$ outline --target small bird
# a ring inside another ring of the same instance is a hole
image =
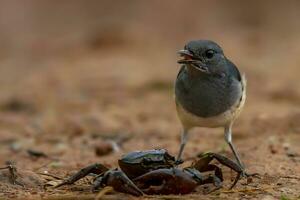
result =
[[[182,66],[177,76],[175,84],[175,98],[177,113],[183,127],[183,132],[181,138],[181,144],[177,160],[180,161],[186,143],[188,139],[188,132],[195,127],[207,127],[211,128],[220,127],[224,127],[225,139],[233,153],[237,162],[244,171],[244,167],[232,142],[232,127],[235,120],[240,113],[244,105],[246,97],[246,80],[244,75],[242,76],[237,68],[230,60],[226,58],[221,47],[213,41],[207,40],[195,40],[187,43],[184,48],[178,52],[183,59],[178,61]]]

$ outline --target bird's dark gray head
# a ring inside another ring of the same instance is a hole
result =
[[[220,71],[222,71],[222,66],[226,65],[226,57],[225,57],[222,49],[219,45],[212,41],[208,40],[194,40],[196,41],[191,41],[186,44],[183,50],[180,50],[178,53],[184,58],[180,60],[179,59],[178,63],[183,64],[185,64],[194,68],[204,73],[212,73]]]

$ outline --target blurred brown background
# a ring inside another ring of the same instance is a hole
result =
[[[84,79],[81,84],[100,84],[107,79],[115,77],[114,84],[139,84],[150,79],[160,79],[172,81],[176,75],[178,68],[176,51],[191,39],[210,39],[219,43],[224,49],[226,54],[244,71],[249,71],[250,85],[253,79],[267,78],[269,80],[263,86],[288,84],[292,86],[297,84],[299,56],[299,15],[300,3],[296,1],[254,1],[241,3],[237,1],[158,1],[71,1],[41,1],[35,0],[21,1],[13,0],[9,1],[1,0],[0,5],[0,43],[1,88],[8,86],[10,91],[4,90],[1,95],[7,96],[6,92],[11,93],[15,90],[26,90],[37,85],[24,86],[29,80],[47,74],[42,81],[49,81],[51,75],[56,77],[66,74],[70,77],[61,77],[63,86],[69,80],[72,87],[74,80],[67,79]],[[49,93],[62,89],[60,84],[55,81],[57,85],[50,88]],[[33,88],[29,90],[37,96],[39,92]],[[45,84],[38,84],[41,88]],[[78,92],[85,92],[84,89]]]
[[[299,108],[300,102],[300,55],[300,2],[295,0],[285,1],[240,1],[236,0],[226,1],[166,0],[140,1],[136,0],[120,1],[84,1],[28,0],[24,1],[12,0],[0,0],[0,164],[10,159],[19,166],[33,171],[48,170],[64,175],[71,168],[78,168],[97,161],[116,166],[116,159],[125,152],[141,149],[166,148],[173,154],[177,153],[181,126],[176,116],[173,98],[173,83],[179,69],[177,51],[182,48],[187,41],[194,39],[207,39],[214,40],[222,46],[227,57],[231,59],[248,78],[248,97],[245,109],[235,126],[234,138],[245,162],[250,170],[268,174],[263,183],[276,184],[281,181],[280,175],[290,173],[299,174],[299,161],[293,162],[286,158],[286,147],[292,151],[299,152],[300,114]],[[194,134],[186,149],[185,156],[192,156],[194,152],[222,149],[223,137],[221,130],[205,129],[196,131],[204,134]],[[119,152],[102,157],[94,154],[94,147],[108,140],[120,140],[120,136],[127,138]],[[60,159],[58,168],[46,165],[46,160],[32,161],[24,151],[30,148],[37,149]],[[294,196],[298,193],[292,180],[279,189],[274,186],[272,195],[278,198],[282,193]],[[291,188],[290,194],[285,188]]]
[[[249,2],[231,1],[168,1],[92,1],[41,1],[35,0],[21,1],[13,0],[9,1],[1,0],[0,5],[0,24],[1,30],[0,37],[1,47],[0,51],[1,67],[1,74],[5,74],[8,80],[3,83],[17,85],[21,81],[28,78],[37,71],[42,71],[46,68],[62,68],[57,66],[60,60],[64,60],[68,66],[77,65],[78,60],[88,59],[86,57],[93,57],[93,62],[98,63],[99,67],[95,69],[86,64],[74,67],[86,72],[105,70],[114,70],[124,72],[123,77],[131,76],[135,77],[148,72],[147,78],[161,76],[173,79],[177,72],[176,53],[188,40],[205,38],[214,40],[223,46],[227,56],[236,62],[243,70],[250,70],[260,75],[267,76],[269,71],[276,72],[273,82],[277,82],[284,76],[296,80],[295,74],[299,60],[297,55],[299,51],[299,15],[300,3],[296,1],[253,1]],[[114,62],[108,62],[104,68],[102,62],[113,58]],[[138,69],[130,68],[130,65],[139,65]],[[105,72],[108,76],[111,72]]]

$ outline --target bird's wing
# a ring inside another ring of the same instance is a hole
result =
[[[232,74],[238,81],[242,81],[242,77],[238,69],[235,65],[236,64],[234,64],[228,59],[226,59],[228,63],[229,67],[230,65],[229,70],[231,75]]]
[[[247,82],[246,79],[245,74],[242,74],[241,79],[241,84],[242,94],[239,100],[233,108],[232,110],[233,114],[233,120],[234,120],[238,117],[244,106],[246,99],[246,86]]]

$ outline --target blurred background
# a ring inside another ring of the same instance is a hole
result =
[[[29,169],[44,169],[57,171],[62,174],[66,173],[67,166],[77,168],[96,161],[104,161],[112,165],[116,164],[116,159],[125,152],[139,149],[166,148],[173,154],[177,153],[181,126],[176,116],[173,98],[173,83],[180,67],[177,63],[178,56],[176,52],[182,48],[187,41],[195,39],[210,39],[222,46],[227,57],[235,63],[248,79],[248,93],[246,106],[244,111],[236,124],[234,138],[245,162],[257,171],[269,172],[273,174],[296,170],[287,162],[284,170],[275,162],[281,162],[287,147],[299,152],[299,148],[300,116],[299,106],[300,102],[300,25],[300,2],[295,0],[285,1],[240,1],[236,0],[224,1],[212,0],[206,1],[188,0],[142,1],[134,0],[122,1],[76,0],[72,1],[34,0],[21,1],[15,0],[0,0],[0,163],[10,160]],[[201,138],[195,133],[186,149],[185,156],[192,156],[195,151],[214,150],[222,150],[223,140],[222,130],[204,129]],[[45,160],[32,161],[25,151],[28,149],[37,149],[60,159],[56,167],[45,165]],[[110,145],[112,141],[118,145],[121,150],[110,154]],[[270,165],[260,164],[268,157]]]
[[[86,96],[99,94],[100,90],[90,91],[94,87],[104,87],[108,81],[112,84],[122,86],[129,85],[140,86],[151,79],[173,81],[178,70],[176,51],[182,48],[187,41],[194,39],[210,39],[215,41],[223,47],[227,56],[233,60],[242,70],[248,72],[251,86],[252,78],[258,82],[262,79],[272,78],[263,86],[288,84],[292,87],[297,84],[299,56],[299,28],[298,23],[300,3],[296,1],[254,1],[241,3],[237,1],[175,1],[122,1],[118,2],[104,1],[59,1],[61,2],[31,0],[24,2],[15,0],[9,1],[1,0],[0,5],[0,24],[1,30],[0,37],[1,87],[10,87],[8,91],[1,92],[1,96],[7,96],[6,92],[20,94],[18,90],[39,96],[45,94],[39,94],[37,87],[49,87],[47,94],[54,98],[60,93],[70,93],[69,87],[73,87],[76,83],[74,94]],[[39,78],[44,84],[38,82],[29,84]],[[285,77],[287,82],[282,82]]]
[[[52,98],[56,98],[60,95],[69,93],[90,98],[101,93],[100,89],[109,83],[120,87],[131,86],[140,86],[151,79],[173,82],[178,70],[176,51],[182,48],[187,41],[194,39],[210,39],[215,41],[223,47],[226,54],[231,59],[244,71],[249,73],[250,88],[253,82],[261,84],[262,79],[271,79],[264,83],[263,87],[289,85],[296,88],[298,75],[299,51],[299,28],[298,23],[300,3],[296,1],[254,1],[241,3],[237,1],[175,1],[122,1],[118,2],[104,1],[59,1],[61,2],[30,0],[25,2],[14,0],[9,1],[1,0],[0,5],[0,25],[1,29],[0,38],[1,46],[0,51],[1,99],[11,95],[20,95],[20,92],[37,96],[42,102],[50,100],[38,90],[47,87],[47,94]]]

